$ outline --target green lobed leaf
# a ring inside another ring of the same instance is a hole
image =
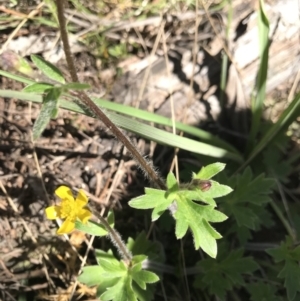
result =
[[[103,269],[106,274],[108,275],[110,274],[115,276],[113,277],[120,277],[124,275],[125,272],[126,274],[126,269],[120,261],[108,259],[106,258],[99,258],[98,260],[99,264]]]
[[[168,208],[172,202],[173,201],[168,200],[164,202],[163,203],[158,205],[153,209],[151,217],[152,221],[156,221]]]
[[[118,58],[126,56],[127,52],[127,48],[125,44],[123,43],[119,44],[116,44],[112,46],[108,47],[107,52],[112,56]]]
[[[146,283],[153,283],[158,281],[159,279],[154,273],[142,270],[142,265],[137,263],[134,267],[130,268],[127,273],[120,277],[117,283],[113,286],[108,288],[100,297],[101,300],[138,300],[137,297],[136,290],[133,289],[133,281],[140,287],[144,290],[148,290],[147,289]],[[143,295],[144,301],[151,300],[153,295],[148,293]]]
[[[227,219],[226,215],[214,209],[214,206],[206,205],[205,206],[199,205],[192,201],[188,199],[179,196],[176,200],[178,209],[173,216],[175,217],[176,223],[179,222],[179,226],[176,225],[176,234],[182,235],[183,232],[189,227],[192,232],[196,249],[200,248],[211,257],[215,258],[217,254],[217,250],[216,239],[221,238],[221,235],[214,229],[209,225],[209,222],[221,222]],[[176,238],[182,238],[180,236]]]
[[[284,285],[286,287],[287,291],[288,300],[291,301],[295,299],[297,292],[299,293],[300,291],[300,285],[299,287],[300,281],[300,275],[299,262],[298,262],[291,260],[287,260],[284,267],[281,271],[278,276],[280,278],[285,278]]]
[[[146,290],[143,290],[135,281],[133,282],[132,283],[132,288],[135,294],[139,301],[149,301],[154,300],[155,291],[156,286],[153,284],[148,284]]]
[[[142,281],[146,283],[154,283],[159,281],[159,277],[154,273],[149,271],[144,270],[140,270],[133,276],[136,277],[132,279],[136,280],[134,279],[137,278]]]
[[[244,226],[250,229],[255,230],[255,228],[256,226],[259,221],[259,217],[255,214],[253,209],[251,208],[247,208],[241,205],[238,205],[231,208],[232,211],[231,212],[234,216],[236,220],[238,226],[240,227]]]
[[[265,171],[272,177],[278,180],[282,183],[288,183],[289,181],[289,174],[290,176],[292,169],[293,171],[293,163],[286,159],[284,155],[282,150],[278,147],[271,145],[274,147],[269,147],[262,152],[264,167],[263,165],[264,171]],[[287,145],[285,149],[289,148],[287,147]]]
[[[134,280],[141,289],[146,290],[146,283],[141,279],[140,278],[138,274],[139,273],[136,273],[132,275],[133,280]]]
[[[136,238],[135,240],[129,237],[126,245],[133,255],[144,254],[150,259],[155,260],[161,262],[163,261],[164,257],[162,245],[157,241],[152,241],[147,239],[147,235],[143,230]],[[135,255],[133,258],[137,258]]]
[[[128,283],[129,279],[127,277],[125,278],[121,278],[113,287],[109,287],[100,297],[100,300],[105,301],[111,301],[109,300],[118,301],[137,301],[137,299],[131,287],[131,283]]]
[[[153,272],[147,271],[142,269],[142,261],[143,261],[148,258],[147,257],[143,255],[138,255],[133,257],[132,262],[137,262],[139,263],[133,265],[129,270],[129,274],[132,279],[142,290],[146,290],[147,286],[147,284],[151,284],[156,282],[159,281],[159,277],[155,274]],[[152,294],[147,294],[149,298],[150,296],[151,298]]]
[[[147,259],[147,255],[134,255],[130,265],[124,263],[126,262],[117,260],[113,255],[111,251],[107,252],[100,250],[96,250],[96,255],[98,266],[84,267],[83,272],[78,278],[79,281],[90,286],[97,285],[97,296],[102,300],[131,300],[150,301],[153,297],[153,287],[147,287],[147,283],[151,284],[159,280],[158,276],[151,272],[143,270],[142,262]],[[145,234],[140,236],[139,241],[142,242],[146,239]],[[148,242],[148,247],[153,247],[153,243]],[[132,240],[128,243],[133,247],[134,247]],[[139,287],[146,292],[140,291],[138,287]]]
[[[211,183],[211,187],[210,189],[206,191],[202,191],[199,189],[197,189],[198,194],[202,196],[201,199],[201,200],[207,198],[217,198],[222,197],[231,193],[233,190],[232,188],[226,185],[219,184],[218,182],[214,181],[211,180],[210,183]]]
[[[46,127],[53,115],[57,113],[58,101],[59,96],[61,92],[59,88],[53,88],[45,95],[44,100],[40,112],[33,126],[33,140],[34,140],[38,139]]]
[[[130,273],[131,275],[135,274],[141,270],[142,270],[142,262],[138,262],[138,263],[133,264],[130,269]],[[145,261],[147,258],[147,256],[141,255],[139,255],[137,256],[142,256],[146,259],[142,260]]]
[[[286,241],[281,243],[281,244],[279,247],[266,250],[267,253],[272,256],[275,262],[280,262],[285,260],[290,259],[290,254],[293,243],[290,237],[287,237]]]
[[[176,222],[175,230],[175,234],[177,239],[181,239],[186,233],[188,231],[189,225],[185,220],[178,218]]]
[[[266,301],[270,300],[274,301],[278,301],[283,300],[275,295],[277,291],[276,286],[265,283],[261,281],[256,282],[258,283],[251,283],[247,284],[246,288],[249,293],[250,293],[251,297],[251,301],[259,301],[266,300]]]
[[[97,290],[96,295],[100,300],[100,296],[104,293],[106,292],[107,288],[112,287],[118,283],[119,279],[120,278],[107,278],[103,277],[102,279],[101,277],[101,283],[97,286]],[[82,283],[84,283],[83,281]],[[98,278],[99,280],[99,277]]]
[[[203,166],[200,171],[196,174],[195,173],[193,178],[203,180],[208,180],[210,179],[220,172],[225,168],[226,164],[218,162],[205,166]]]
[[[220,258],[214,259],[209,258],[201,260],[197,265],[201,268],[201,273],[196,277],[195,282],[195,286],[204,289],[208,289],[211,295],[217,295],[221,300],[225,300],[226,293],[236,287],[237,288],[245,285],[243,275],[246,274],[251,274],[260,267],[255,262],[251,257],[243,257],[243,250],[229,250],[231,251],[224,252]]]
[[[175,176],[172,172],[168,172],[170,173],[168,174],[166,183],[168,190],[173,190],[171,191],[178,190],[178,184]]]
[[[270,196],[275,180],[267,178],[262,174],[254,178],[250,168],[246,168],[243,173],[232,177],[227,180],[229,185],[235,189],[231,194],[220,199],[219,201],[224,212],[226,215],[234,217],[239,227],[243,227],[244,226],[251,229],[258,229],[265,221],[259,218],[263,214],[262,210],[266,210],[266,206],[271,200]]]
[[[167,207],[171,202],[166,198],[165,197],[165,191],[151,188],[146,188],[145,190],[146,194],[133,199],[128,203],[132,208],[141,209],[150,209],[163,204],[168,204]]]
[[[143,254],[144,255],[137,255],[133,256],[132,260],[131,260],[133,268],[136,265],[142,264],[143,261],[147,259],[147,256]]]
[[[65,82],[65,80],[60,70],[55,66],[49,62],[45,60],[39,56],[35,55],[31,55],[31,58],[33,62],[39,70],[43,72],[47,77],[62,84],[66,83]]]
[[[212,222],[221,222],[227,219],[226,215],[219,211],[215,210],[216,204],[213,198],[222,196],[231,192],[231,188],[213,181],[211,186],[209,186],[209,190],[203,191],[190,184],[184,184],[179,187],[174,175],[170,172],[167,179],[167,191],[149,188],[145,190],[146,194],[134,199],[129,202],[130,206],[139,209],[148,209],[153,208],[152,216],[152,220],[156,220],[168,208],[176,221],[175,234],[178,239],[182,238],[190,227],[192,232],[196,249],[201,247],[210,257],[216,257],[217,253],[217,248],[216,239],[223,237],[209,224]],[[204,206],[196,203],[193,201],[201,201],[209,205]],[[221,169],[220,164],[218,169]]]
[[[95,254],[98,265],[100,265],[100,259],[103,258],[109,259],[111,261],[115,263],[113,264],[118,264],[119,261],[117,260],[111,250],[109,250],[106,252],[102,250],[98,249],[95,249]]]
[[[250,274],[255,271],[259,269],[259,265],[256,263],[252,257],[243,257],[244,250],[240,249],[229,253],[227,259],[226,257],[222,263],[223,269],[226,269],[230,278],[233,283],[241,285],[244,285],[244,281],[242,275],[243,274]]]
[[[206,192],[202,192],[201,190],[197,189],[193,190],[183,190],[178,192],[179,195],[182,195],[188,199],[190,199],[196,201],[200,201],[207,204],[212,205],[215,207],[216,207],[216,203],[214,199],[209,196],[206,195]]]
[[[299,267],[300,255],[300,246],[295,247],[294,243],[290,237],[287,237],[286,241],[281,243],[279,247],[267,250],[266,252],[273,257],[275,262],[279,262],[284,261],[284,267],[277,276],[284,279],[284,286],[286,287],[288,299],[290,301],[294,300],[296,296],[300,291],[300,285],[299,287],[300,279],[300,271]]]
[[[102,281],[101,276],[104,272],[103,268],[100,266],[87,266],[82,268],[82,274],[78,277],[78,281],[88,286],[92,286],[99,285],[101,282]]]

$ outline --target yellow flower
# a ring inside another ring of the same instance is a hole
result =
[[[52,220],[57,218],[66,219],[61,226],[57,231],[57,234],[66,234],[71,232],[75,227],[75,222],[78,218],[82,223],[86,223],[90,218],[92,214],[88,209],[82,208],[87,204],[88,200],[87,196],[84,194],[83,190],[79,190],[77,197],[74,199],[72,192],[67,186],[61,186],[55,190],[55,194],[62,200],[60,205],[56,206],[51,206],[45,209],[45,212],[48,219]]]

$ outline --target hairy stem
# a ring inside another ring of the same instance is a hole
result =
[[[86,106],[96,117],[102,121],[105,125],[116,137],[127,149],[132,155],[135,160],[139,165],[145,172],[149,177],[161,190],[166,188],[165,184],[153,168],[152,165],[147,162],[137,149],[130,141],[121,131],[106,115],[90,98],[85,92],[74,92],[73,95],[77,95],[82,104]],[[60,27],[60,32],[66,58],[71,77],[73,82],[79,82],[72,55],[69,43],[67,30],[66,27],[66,22],[64,14],[64,0],[56,0],[57,10]]]
[[[165,184],[152,167],[137,150],[137,149],[121,131],[91,99],[85,92],[73,92],[72,95],[77,96],[82,105],[86,106],[91,112],[95,116],[102,121],[105,125],[116,137],[128,150],[139,165],[149,177],[159,188],[164,189],[166,188]],[[64,14],[64,0],[56,0],[57,11],[60,28],[60,32],[66,58],[70,74],[73,82],[79,82],[72,55],[69,43],[65,17]],[[122,258],[130,262],[133,257],[122,240],[120,234],[114,229],[108,223],[97,211],[93,210],[94,215],[99,218],[100,221],[109,233],[110,238],[117,248]]]
[[[94,208],[89,207],[93,213],[100,221],[104,226],[108,232],[111,240],[117,247],[118,250],[120,255],[121,255],[122,259],[127,260],[129,263],[132,259],[132,256],[130,252],[121,238],[120,234],[114,229],[112,228],[104,217],[95,210],[92,209]]]

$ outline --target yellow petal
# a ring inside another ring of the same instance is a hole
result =
[[[78,215],[78,218],[83,222],[81,223],[86,223],[91,217],[92,215],[90,211],[86,209],[81,209]]]
[[[82,189],[81,188],[78,192],[78,194],[76,198],[76,205],[80,207],[80,208],[84,207],[87,203],[88,202],[88,198],[87,197]]]
[[[70,188],[66,186],[62,186],[58,187],[55,191],[55,193],[60,199],[64,199],[73,200],[74,202],[74,198],[72,192]]]
[[[52,220],[58,218],[59,216],[60,209],[59,206],[50,206],[45,209],[45,212],[47,219]]]
[[[75,227],[75,223],[70,220],[66,219],[61,226],[57,231],[57,234],[61,235],[62,234],[67,234],[71,232]]]

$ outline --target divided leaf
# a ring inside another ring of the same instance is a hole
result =
[[[278,277],[281,278],[285,279],[284,284],[284,285],[287,290],[287,292],[288,300],[291,301],[295,299],[297,292],[299,293],[300,291],[300,285],[299,287],[300,281],[300,275],[299,262],[298,262],[291,260],[287,260],[284,267],[279,274]]]
[[[132,289],[131,283],[129,278],[125,277],[118,279],[118,281],[114,286],[107,288],[107,289],[100,297],[102,301],[111,301],[109,300],[118,301],[137,301],[137,299]]]
[[[225,296],[227,292],[231,290],[235,287],[244,286],[243,274],[250,274],[259,268],[255,261],[250,257],[243,257],[243,250],[233,250],[226,258],[218,259],[214,260],[209,258],[207,259],[201,260],[198,264],[201,269],[202,273],[196,279],[194,285],[199,288],[203,289],[207,288],[211,295],[217,295],[221,300],[225,300]]]
[[[294,300],[297,294],[300,293],[300,271],[299,267],[300,255],[300,246],[294,247],[292,240],[288,237],[285,242],[284,242],[277,248],[267,250],[267,253],[273,257],[275,262],[279,262],[284,261],[285,263],[283,268],[277,276],[284,279],[284,286],[286,287],[288,299],[290,301]]]
[[[167,179],[167,191],[149,188],[145,188],[145,195],[140,196],[130,201],[129,205],[134,208],[141,209],[153,209],[152,216],[153,221],[159,218],[166,209],[169,209],[176,222],[175,234],[178,239],[182,238],[190,227],[192,232],[196,249],[202,248],[209,256],[215,258],[217,254],[217,248],[216,239],[223,237],[209,224],[212,222],[221,222],[227,219],[227,215],[215,210],[216,204],[214,198],[226,195],[233,190],[229,187],[218,183],[214,181],[209,181],[204,184],[207,186],[197,185],[202,180],[194,178],[190,184],[178,185],[175,177],[173,173],[169,173]],[[202,168],[203,172],[198,174],[209,179],[224,168],[224,164],[218,163],[209,165],[207,168]],[[195,202],[201,202],[200,204]]]
[[[147,239],[147,236],[146,234],[143,230],[136,238],[135,240],[129,237],[126,245],[130,252],[131,251],[133,255],[145,254],[149,259],[154,260],[158,262],[160,262],[164,261],[164,255],[162,245],[157,241],[152,241]]]
[[[83,268],[83,273],[78,278],[79,281],[89,286],[93,286],[97,285],[97,296],[104,301],[135,301],[139,300],[144,301],[150,301],[154,297],[151,288],[148,292],[147,285],[159,281],[159,277],[154,273],[142,269],[142,263],[147,257],[143,255],[134,256],[131,261],[131,265],[127,265],[125,262],[116,260],[110,252],[106,253],[101,250],[97,250],[97,256],[98,266],[89,266]],[[142,293],[138,288],[138,287],[142,289]]]
[[[129,200],[129,205],[134,208],[139,209],[149,209],[154,208],[158,206],[160,206],[166,202],[167,206],[171,203],[165,196],[166,195],[165,191],[151,188],[145,188],[145,194],[135,198],[130,201]]]
[[[208,180],[210,179],[220,172],[225,168],[226,164],[218,162],[211,164],[201,168],[200,172],[199,172],[196,174],[194,174],[193,178],[204,180]]]
[[[280,147],[279,147],[273,143],[272,145],[268,146],[268,147],[263,153],[263,161],[264,165],[263,167],[267,172],[269,174],[274,178],[278,179],[281,183],[287,183],[288,181],[288,177],[291,172],[293,169],[292,162],[291,162],[285,158],[284,157],[282,149],[284,147],[281,143]],[[276,140],[277,144],[279,139],[280,138],[282,137],[278,137]],[[284,136],[284,138],[288,138],[290,137]]]
[[[167,177],[167,179],[166,184],[169,191],[177,191],[178,189],[178,185],[175,175],[171,172],[170,172]]]
[[[194,193],[197,193],[197,198],[194,200],[197,200],[209,203],[209,201],[205,201],[213,198],[218,198],[227,195],[233,191],[231,187],[224,185],[218,183],[218,182],[211,180],[209,181],[210,185],[211,185],[209,189],[204,191],[201,190],[201,187],[193,186],[194,180],[192,182],[192,187],[195,189],[191,191]],[[184,194],[188,192],[185,191],[182,191],[180,192]]]
[[[276,287],[273,285],[268,284],[261,281],[257,282],[259,283],[253,283],[247,284],[246,288],[251,295],[251,301],[260,301],[265,300],[280,301],[279,297],[276,296]]]
[[[225,197],[220,200],[225,213],[230,216],[234,216],[238,226],[241,227],[246,227],[253,230],[258,228],[263,221],[260,217],[262,210],[271,199],[270,196],[272,188],[274,185],[273,179],[267,178],[262,174],[254,178],[251,170],[248,166],[241,175],[238,175],[229,179],[229,185],[234,188],[233,193]]]
[[[177,197],[176,201],[178,210],[173,215],[176,221],[176,236],[178,239],[183,237],[186,233],[189,227],[191,230],[193,235],[195,247],[197,249],[202,248],[205,253],[214,258],[216,257],[217,253],[217,248],[216,239],[220,239],[222,236],[208,223],[213,222],[221,222],[227,219],[227,216],[220,212],[214,209],[214,206],[208,205],[200,205],[188,199],[184,198]]]
[[[104,269],[100,266],[95,266],[87,266],[83,268],[83,273],[78,277],[78,281],[85,284],[89,286],[92,286],[99,285],[104,279],[101,280],[99,276],[100,275],[104,274]],[[108,276],[105,280],[110,279],[110,281],[114,279],[114,277],[109,278]]]

